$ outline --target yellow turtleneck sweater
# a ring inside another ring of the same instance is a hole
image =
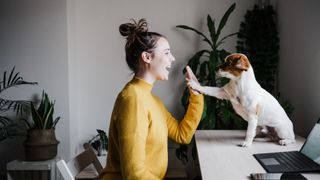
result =
[[[114,180],[129,179],[146,180],[163,179],[166,172],[168,161],[168,146],[167,148],[168,137],[179,143],[190,143],[193,135],[200,121],[203,110],[204,103],[203,96],[190,93],[190,96],[188,109],[182,121],[176,121],[166,109],[160,99],[151,93],[152,85],[141,79],[135,78],[129,82],[119,94],[115,103],[110,122],[109,133],[109,145],[107,161],[107,165],[104,169],[101,175],[101,180]]]

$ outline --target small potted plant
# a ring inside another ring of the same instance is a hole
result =
[[[59,142],[56,138],[55,133],[55,127],[58,122],[60,117],[53,119],[54,109],[54,102],[50,101],[48,95],[43,90],[42,94],[42,98],[40,104],[38,108],[34,103],[31,103],[31,107],[32,123],[28,124],[29,128],[25,145],[26,159],[30,161],[48,160],[54,158],[57,154],[57,147]]]
[[[96,150],[97,154],[97,156],[105,156],[108,149],[108,138],[105,131],[101,130],[102,129],[97,129],[97,135],[94,136],[88,143]]]
[[[108,149],[108,138],[106,132],[100,129],[97,129],[97,134],[86,143],[84,145],[85,148],[87,148],[91,146],[95,151],[98,159],[103,167],[104,166],[106,165],[106,157]]]

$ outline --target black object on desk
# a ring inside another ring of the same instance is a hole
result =
[[[251,178],[254,180],[307,180],[302,174],[298,173],[253,173],[252,175],[251,173]]]

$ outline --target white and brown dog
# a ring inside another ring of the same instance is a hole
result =
[[[226,85],[220,88],[216,87],[201,86],[197,83],[189,79],[188,86],[191,88],[203,94],[216,97],[216,98],[230,100],[234,109],[240,116],[248,122],[248,124],[245,141],[241,145],[243,148],[251,145],[256,134],[256,130],[260,130],[261,133],[268,133],[268,129],[271,129],[276,132],[280,145],[286,145],[295,142],[295,136],[293,130],[293,126],[291,121],[288,117],[284,110],[275,98],[260,86],[256,80],[253,69],[247,57],[243,54],[235,53],[226,57],[224,63],[216,68],[216,72],[218,76],[229,78],[231,80]]]

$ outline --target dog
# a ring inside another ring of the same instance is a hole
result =
[[[198,83],[192,80],[187,81],[188,86],[194,90],[206,95],[213,96],[220,99],[230,100],[235,111],[239,115],[248,122],[248,125],[244,142],[239,146],[246,147],[251,146],[254,139],[257,133],[267,134],[269,130],[276,133],[277,139],[280,145],[287,145],[295,142],[295,137],[293,129],[293,124],[277,100],[269,93],[259,85],[255,78],[253,69],[248,59],[244,54],[235,53],[225,57],[225,62],[216,68],[216,76],[225,77],[231,80],[228,83],[222,87],[216,87],[202,86]]]

